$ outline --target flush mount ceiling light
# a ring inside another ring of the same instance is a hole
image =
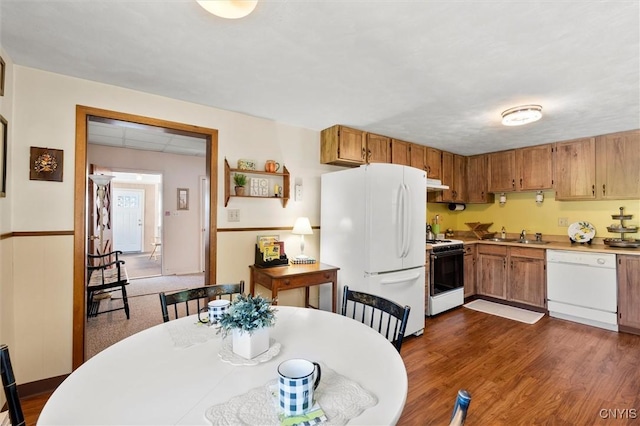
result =
[[[198,4],[210,13],[223,18],[234,19],[242,18],[250,14],[256,7],[258,0],[197,0]]]
[[[518,126],[538,121],[542,116],[542,112],[541,114],[542,107],[538,105],[524,105],[516,107],[507,110],[502,113],[502,124],[506,126]]]

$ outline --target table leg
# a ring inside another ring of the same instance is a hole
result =
[[[309,300],[309,296],[310,290],[309,292],[310,287],[309,286],[305,286],[307,287],[304,287],[305,291],[305,306],[306,308],[310,307]]]
[[[273,305],[277,305],[277,297],[278,291],[277,284],[276,286],[273,282],[272,285],[272,303]]]
[[[332,282],[332,308],[334,313],[337,313],[336,309],[337,291],[337,276],[334,276]]]
[[[255,284],[254,275],[255,273],[253,269],[251,270],[250,279],[250,285],[249,292],[251,295],[255,295],[254,290],[255,292]]]

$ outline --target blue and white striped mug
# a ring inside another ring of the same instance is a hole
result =
[[[312,408],[314,399],[314,392],[320,382],[321,376],[321,368],[319,364],[305,359],[290,359],[283,362],[278,366],[279,382],[278,390],[279,394],[279,405],[286,417],[304,414]]]

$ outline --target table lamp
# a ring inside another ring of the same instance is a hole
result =
[[[312,235],[313,233],[309,219],[306,217],[299,217],[296,221],[293,228],[292,233],[301,237],[300,244],[300,254],[294,258],[297,260],[301,260],[310,258],[304,254],[304,245],[305,247],[304,235]]]

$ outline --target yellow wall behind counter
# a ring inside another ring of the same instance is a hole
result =
[[[528,233],[540,232],[544,235],[567,235],[568,227],[558,225],[558,218],[567,218],[569,224],[580,221],[588,221],[596,228],[596,237],[607,238],[620,238],[619,234],[609,233],[606,228],[614,223],[619,224],[619,220],[615,220],[610,216],[619,214],[619,208],[624,207],[624,213],[633,215],[631,220],[625,221],[625,225],[640,225],[640,200],[588,201],[555,201],[555,191],[544,191],[544,202],[540,204],[535,204],[535,192],[519,193],[507,193],[507,201],[505,205],[501,206],[496,195],[496,201],[492,204],[466,204],[465,210],[451,211],[446,203],[427,203],[427,217],[428,223],[433,223],[434,215],[440,215],[440,228],[442,233],[448,228],[452,228],[457,231],[469,231],[470,229],[465,223],[469,222],[494,223],[488,230],[494,232],[499,232],[504,225],[508,234],[519,234],[522,229],[526,229]],[[640,238],[640,234],[627,234],[624,238]]]

